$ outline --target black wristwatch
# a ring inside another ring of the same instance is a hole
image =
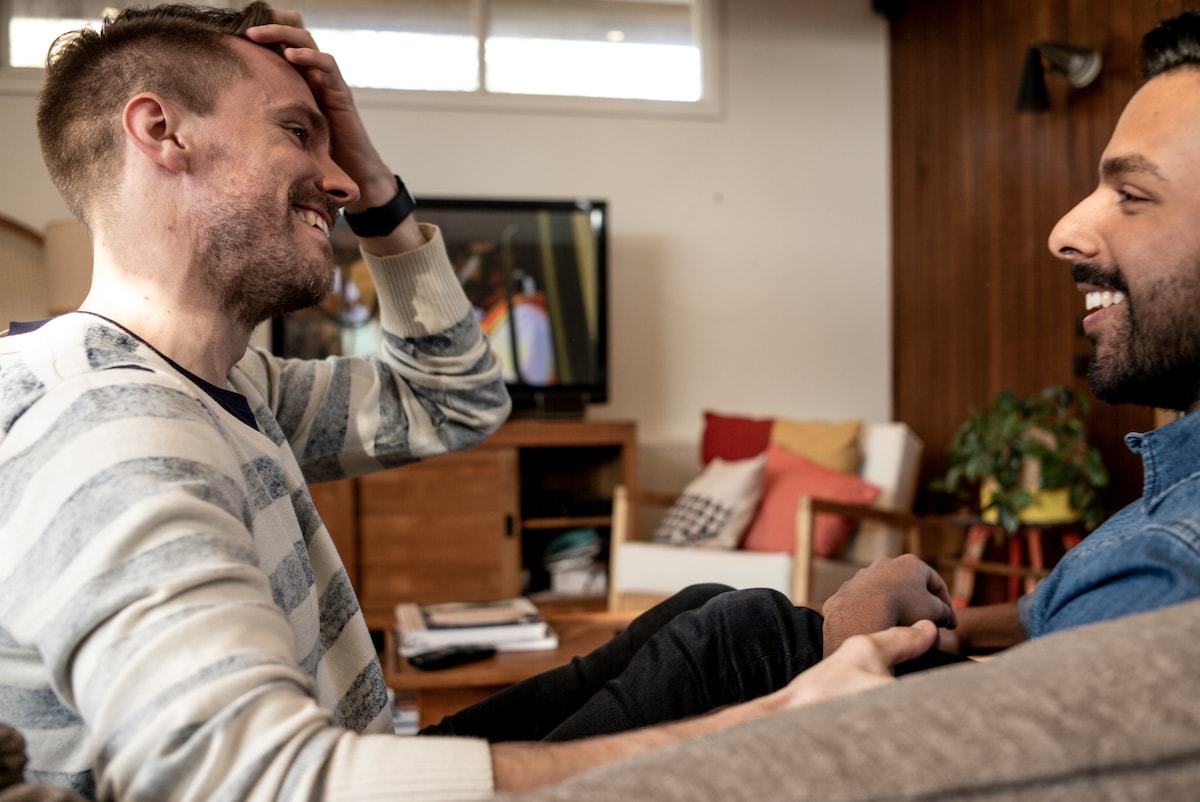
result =
[[[398,189],[396,196],[386,204],[355,213],[344,212],[343,216],[353,233],[360,237],[377,237],[389,235],[403,221],[410,216],[417,203],[398,174],[395,178]]]

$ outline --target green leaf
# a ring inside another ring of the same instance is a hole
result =
[[[1017,515],[1034,501],[1030,489],[1021,487],[1023,458],[1039,461],[1042,488],[1067,488],[1073,504],[1089,522],[1099,522],[1104,516],[1095,489],[1107,485],[1108,477],[1099,452],[1088,444],[1085,416],[1089,408],[1088,396],[1063,383],[1044,388],[1038,392],[1020,396],[1011,387],[1001,390],[988,408],[981,410],[972,407],[950,441],[948,468],[945,477],[932,483],[932,487],[964,494],[968,487],[994,478],[999,488],[991,506],[1004,526],[1011,531],[1017,524]]]

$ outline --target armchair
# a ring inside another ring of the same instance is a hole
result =
[[[720,582],[736,587],[770,587],[787,594],[793,602],[818,608],[848,578],[878,557],[921,551],[920,529],[926,524],[911,512],[923,444],[905,423],[881,423],[863,425],[859,443],[864,456],[859,475],[882,490],[872,507],[838,504],[802,495],[797,505],[793,549],[790,553],[679,547],[629,538],[632,519],[638,505],[670,506],[675,497],[660,493],[629,493],[625,487],[618,488],[614,495],[608,604],[611,610],[642,609],[688,585],[699,582]],[[857,523],[855,532],[837,558],[817,557],[813,551],[815,520],[818,513],[842,514]]]

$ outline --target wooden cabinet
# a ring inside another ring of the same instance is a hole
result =
[[[478,449],[360,478],[358,486],[358,529],[359,565],[357,590],[364,610],[390,610],[398,600],[417,600],[432,602],[496,598],[519,593],[519,542],[515,526],[517,511],[517,451],[510,447]]]
[[[633,423],[541,420],[517,420],[507,423],[485,443],[473,449],[359,478],[312,486],[315,503],[340,550],[369,624],[374,628],[386,627],[396,603],[489,599],[545,590],[549,580],[542,567],[542,556],[553,537],[578,527],[595,527],[606,545],[610,528],[613,489],[619,484],[636,488],[636,429]]]

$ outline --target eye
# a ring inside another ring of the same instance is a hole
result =
[[[1116,192],[1118,196],[1120,204],[1126,204],[1146,201],[1148,199],[1123,188],[1118,188]]]
[[[287,128],[289,134],[293,135],[302,143],[306,143],[309,138],[309,133],[306,128],[294,126],[291,126]]]

